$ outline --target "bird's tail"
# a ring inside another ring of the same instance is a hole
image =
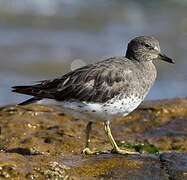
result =
[[[39,97],[34,97],[32,98],[31,98],[25,101],[18,104],[20,106],[31,104],[41,100],[43,99]]]
[[[40,94],[40,90],[36,87],[32,86],[14,86],[12,91],[13,92],[24,94],[30,95],[32,96],[36,96],[34,97],[33,97],[23,102],[18,104],[19,105],[27,105],[38,101],[42,99],[42,97],[38,97],[37,94]]]
[[[39,88],[38,88],[35,86],[15,86],[11,87],[13,88],[12,92],[14,92],[24,94],[35,96],[37,96],[38,93],[39,95],[39,90],[40,92]]]

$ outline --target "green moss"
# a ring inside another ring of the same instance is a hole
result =
[[[133,145],[129,143],[121,143],[120,142],[119,147],[130,148],[134,148],[137,152],[141,152],[143,150],[147,151],[149,153],[154,154],[159,153],[159,148],[151,144],[149,145],[145,145],[142,143],[137,143]]]

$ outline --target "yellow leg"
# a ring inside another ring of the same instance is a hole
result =
[[[86,129],[86,146],[82,151],[83,154],[92,155],[90,154],[95,154],[95,153],[91,151],[89,147],[90,141],[90,134],[92,123],[93,122],[88,122]]]
[[[113,148],[112,152],[120,154],[140,154],[137,152],[128,152],[130,151],[120,149],[117,145],[112,135],[109,124],[110,124],[109,121],[106,121],[104,122],[105,132],[107,135]]]
[[[88,155],[92,155],[107,154],[111,152],[105,151],[94,151],[96,152],[91,151],[89,147],[90,141],[90,134],[92,123],[93,122],[88,122],[86,129],[86,147],[82,150],[82,154]]]

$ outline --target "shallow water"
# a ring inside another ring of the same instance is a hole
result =
[[[187,5],[186,1],[150,1],[148,4],[147,1],[105,1],[87,1],[86,3],[81,0],[77,1],[60,1],[56,0],[52,1],[14,1],[8,0],[6,1],[0,1],[0,92],[0,104],[4,104],[13,103],[24,100],[27,96],[15,94],[11,93],[11,86],[19,84],[29,84],[41,79],[53,78],[71,70],[71,65],[74,60],[80,59],[86,64],[98,61],[101,59],[112,56],[119,56],[124,54],[128,41],[134,37],[140,35],[154,35],[160,42],[161,48],[165,54],[175,59],[176,64],[174,65],[163,62],[157,62],[158,77],[156,82],[146,99],[157,99],[175,97],[187,97],[187,74],[186,70],[187,66],[186,56],[187,48],[187,14],[186,16]]]

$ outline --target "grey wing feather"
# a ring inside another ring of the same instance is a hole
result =
[[[125,79],[123,74],[124,70],[124,65],[125,59],[116,59],[113,62],[113,58],[111,58],[95,64],[88,65],[70,72],[66,74],[59,78],[52,80],[44,81],[38,84],[31,86],[17,86],[13,87],[13,92],[16,92],[31,95],[40,98],[51,98],[60,101],[70,100],[74,101],[101,102],[105,102],[110,99],[119,94],[124,88]]]
[[[55,94],[55,99],[60,100],[58,101],[70,100],[74,100],[92,102],[105,102],[117,95],[119,95],[124,88],[125,79],[123,77],[123,70],[118,66],[113,64],[113,65],[112,69],[110,64],[107,60],[106,62],[98,63],[95,64],[86,68],[80,69],[76,71],[68,77],[68,79],[63,82],[64,83],[58,85],[57,91]],[[117,72],[116,70],[115,68],[117,68]]]

